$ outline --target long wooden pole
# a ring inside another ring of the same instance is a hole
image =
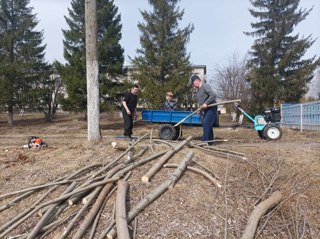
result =
[[[192,138],[190,135],[189,137],[180,143],[173,149],[169,151],[158,160],[149,170],[141,179],[144,182],[148,182],[152,176],[153,177],[156,173],[156,172],[160,170],[162,167],[169,159],[171,157],[177,152],[186,144],[190,142]]]
[[[117,234],[119,239],[130,239],[129,231],[128,226],[127,220],[126,201],[126,197],[129,185],[128,182],[122,181],[118,181],[118,190],[116,200],[116,222]]]
[[[233,100],[225,101],[221,102],[208,105],[208,107],[211,107],[219,105],[227,104],[232,103],[241,102],[241,100],[239,99],[235,99],[237,100]],[[197,113],[201,110],[202,110],[202,108],[198,108],[198,109],[187,116],[174,125],[173,127],[176,127],[183,123],[185,120],[189,118],[193,115]]]
[[[191,166],[187,166],[187,169],[192,172],[197,173],[201,175],[217,186],[219,188],[223,187],[222,186],[221,182],[217,179],[216,179],[213,177],[208,173],[204,171],[197,168]],[[166,164],[162,167],[167,168],[177,168],[178,166],[178,164]]]

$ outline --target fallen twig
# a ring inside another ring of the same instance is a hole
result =
[[[241,238],[242,239],[250,239],[254,238],[254,237],[258,223],[261,217],[265,214],[267,210],[276,205],[281,201],[282,197],[282,193],[279,191],[274,191],[269,198],[263,201],[259,204],[258,204],[249,217],[245,230]]]

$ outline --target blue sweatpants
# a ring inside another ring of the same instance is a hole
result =
[[[202,122],[203,132],[202,141],[207,141],[214,140],[214,137],[213,126],[217,119],[217,106],[212,107],[208,108],[202,112]]]

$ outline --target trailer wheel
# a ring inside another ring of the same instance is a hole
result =
[[[161,124],[159,127],[159,136],[161,139],[168,140],[175,140],[177,135],[177,132],[175,127],[172,126],[174,125],[168,124]]]
[[[282,131],[280,127],[280,126],[273,124],[268,124],[263,130],[263,135],[265,138],[266,139],[272,141],[279,140],[282,136]]]

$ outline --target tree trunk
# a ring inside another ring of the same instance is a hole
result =
[[[13,126],[13,107],[14,106],[10,105],[8,107],[8,125],[9,127]]]
[[[87,101],[88,123],[88,140],[92,142],[95,141],[100,141],[101,139],[99,123],[99,117],[100,113],[99,106],[99,85],[98,76],[99,72],[98,68],[97,49],[97,30],[96,7],[96,0],[85,0],[85,14],[86,36],[86,59],[87,81]]]

